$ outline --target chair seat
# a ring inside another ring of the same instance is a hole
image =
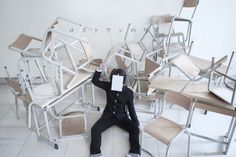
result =
[[[39,97],[42,99],[37,99],[35,100],[35,104],[36,104],[42,108],[46,107],[50,107],[48,105],[52,103],[64,95],[72,90],[78,86],[82,85],[84,82],[91,78],[92,74],[87,72],[80,71],[78,76],[74,78],[73,82],[71,83],[70,88],[67,88],[65,85],[64,88],[61,94],[60,95],[56,95],[48,97]],[[66,75],[64,75],[63,80],[65,83],[71,80],[70,76]],[[41,93],[40,91],[39,93]]]
[[[64,136],[77,135],[82,134],[86,132],[85,123],[85,121],[83,117],[80,116],[85,116],[85,113],[80,111],[76,111],[74,112],[70,112],[63,115],[62,122],[62,136]],[[68,116],[73,116],[73,119],[72,117],[68,118],[66,117]]]
[[[199,72],[201,73],[205,73],[207,69],[211,66],[211,62],[212,61],[208,60],[194,56],[189,56],[194,63],[198,65],[201,71]],[[223,65],[219,67],[218,70],[219,71],[225,73],[227,68],[227,66],[225,65]]]
[[[163,117],[159,117],[152,122],[144,129],[147,133],[156,138],[165,144],[169,144],[172,139],[183,129],[183,127],[172,121],[168,119]]]
[[[230,104],[231,104],[232,94],[233,96],[233,90],[230,89],[226,87],[215,87],[209,91],[211,91],[211,92],[217,96]]]

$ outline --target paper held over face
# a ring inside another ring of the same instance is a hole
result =
[[[112,77],[112,83],[111,90],[114,91],[120,91],[121,93],[123,86],[123,82],[124,76],[114,75]]]

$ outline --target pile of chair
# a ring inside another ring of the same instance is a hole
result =
[[[57,141],[67,138],[86,137],[87,130],[86,117],[87,111],[78,109],[71,111],[70,107],[73,103],[68,105],[64,105],[58,112],[56,108],[57,104],[76,91],[80,90],[81,94],[81,98],[76,99],[77,103],[79,99],[81,104],[89,107],[94,105],[84,102],[83,90],[83,86],[91,81],[92,74],[102,61],[101,59],[94,59],[92,55],[92,49],[90,44],[83,34],[84,30],[93,30],[93,29],[78,23],[60,17],[55,20],[45,32],[43,40],[28,35],[22,34],[8,47],[12,50],[18,52],[22,55],[18,62],[18,66],[19,72],[17,80],[10,79],[9,75],[7,80],[15,96],[17,112],[17,118],[19,118],[18,113],[18,98],[23,100],[28,113],[28,127],[31,128],[31,114],[33,113],[36,131],[39,139],[44,139],[58,148]],[[53,137],[50,128],[51,122],[49,121],[57,119],[59,123],[59,138]],[[41,133],[45,127],[47,131],[47,136],[43,136]],[[41,116],[43,112],[43,122],[40,122]],[[67,123],[73,123],[69,128]],[[92,87],[92,95],[94,93]],[[7,73],[7,67],[5,67]]]
[[[205,79],[209,80],[209,87],[212,79],[216,82],[220,79],[221,83],[217,84],[219,88],[224,84],[224,90],[231,93],[232,99],[225,98],[230,104],[235,104],[235,80],[227,75],[234,53],[232,53],[228,66],[224,65],[228,56],[224,56],[216,61],[213,56],[211,62],[205,59],[190,55],[191,50],[193,43],[191,40],[191,33],[193,24],[192,20],[200,0],[184,0],[179,12],[175,15],[160,15],[151,17],[151,22],[138,42],[134,43],[128,43],[127,39],[131,24],[128,25],[122,46],[114,46],[110,51],[104,60],[108,66],[107,70],[103,73],[104,79],[109,79],[109,74],[113,68],[120,68],[125,70],[128,75],[128,85],[132,87],[137,98],[150,102],[154,102],[154,111],[146,110],[154,115],[154,120],[149,123],[144,129],[144,131],[167,145],[166,157],[168,155],[170,146],[178,137],[184,133],[189,134],[188,155],[190,154],[190,134],[187,130],[191,123],[192,115],[195,102],[191,98],[181,95],[190,82],[196,82]],[[56,104],[78,89],[82,89],[81,95],[81,99],[84,105],[83,87],[86,83],[90,82],[93,72],[104,61],[101,59],[94,59],[92,49],[90,44],[83,33],[83,30],[94,30],[91,28],[83,25],[63,18],[57,18],[49,27],[46,31],[42,40],[22,33],[9,48],[20,53],[22,57],[18,62],[18,70],[19,68],[18,80],[7,79],[8,82],[16,98],[17,118],[18,116],[18,106],[17,97],[22,100],[27,108],[28,116],[28,126],[31,127],[31,114],[32,112],[38,137],[41,137],[41,130],[46,127],[47,133],[46,140],[58,147],[55,141],[61,140],[65,131],[71,135],[74,129],[78,135],[86,136],[86,112],[82,111],[65,112],[71,105],[65,107],[58,113],[55,108]],[[181,79],[186,80],[185,83],[178,93],[174,92],[169,92],[165,93],[149,87],[152,80],[168,72],[168,77],[175,78],[172,68],[181,72]],[[160,96],[169,102],[179,105],[188,111],[188,116],[187,121],[184,127],[171,120],[161,116],[163,107],[158,106],[157,100],[163,100]],[[48,113],[51,119],[55,119],[59,121],[59,132],[60,138],[55,140],[51,135],[50,126],[50,121]],[[174,26],[178,23],[185,23],[187,27],[186,31],[176,31]],[[184,8],[192,9],[192,15],[188,18],[183,17],[182,13]],[[37,109],[43,113],[44,121],[43,125],[38,121],[41,114],[37,113]],[[92,106],[94,106],[94,92],[92,87]],[[79,126],[68,131],[69,126]],[[234,85],[232,86],[225,80],[230,80]],[[39,77],[34,75],[38,71]],[[172,129],[166,129],[165,126]],[[229,86],[231,90],[227,90]]]
[[[145,132],[158,139],[168,146],[166,153],[168,157],[170,147],[174,141],[183,133],[188,133],[190,139],[190,135],[188,132],[188,126],[190,126],[194,101],[182,95],[186,87],[192,82],[206,81],[214,80],[214,82],[229,79],[233,85],[229,86],[229,83],[224,83],[224,89],[222,89],[222,83],[218,84],[220,90],[226,92],[228,98],[223,98],[230,104],[234,104],[235,98],[235,80],[227,75],[234,53],[233,51],[227,66],[226,63],[227,59],[227,55],[226,55],[216,61],[214,56],[209,60],[191,55],[191,49],[193,45],[193,41],[191,39],[191,34],[193,23],[193,18],[200,0],[184,0],[181,8],[177,15],[160,15],[152,17],[150,24],[138,42],[134,43],[128,43],[127,38],[131,23],[128,25],[124,40],[124,44],[121,46],[113,48],[107,60],[108,63],[112,68],[117,67],[126,70],[130,75],[129,84],[133,89],[137,97],[146,101],[154,102],[154,110],[150,109],[144,111],[153,114],[155,118],[149,125],[144,128],[144,132]],[[157,102],[157,100],[161,101],[160,96],[169,102],[182,106],[189,111],[188,119],[184,128],[182,126],[168,119],[161,117],[163,108]],[[178,78],[185,82],[181,88],[177,93],[157,91],[155,88],[151,88],[150,85],[153,80],[161,75],[165,75],[168,71],[168,77],[172,79]],[[181,31],[179,32],[175,30],[175,26],[179,23],[185,23],[187,27],[185,32]],[[184,9],[192,10],[192,14],[187,18],[182,15]],[[188,144],[188,157],[190,155],[190,140]],[[172,69],[178,70],[173,72]],[[177,72],[178,76],[174,76]],[[169,133],[170,128],[173,128]]]

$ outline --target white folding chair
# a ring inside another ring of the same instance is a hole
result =
[[[22,57],[28,57],[28,59],[32,60],[35,62],[36,66],[40,73],[43,80],[47,80],[46,75],[45,77],[44,66],[45,65],[41,64],[42,61],[40,57],[41,56],[40,49],[41,46],[43,41],[42,40],[35,37],[29,36],[24,34],[20,34],[16,40],[10,45],[9,44],[9,49],[20,53]],[[30,67],[28,63],[30,61],[26,60],[24,62],[25,70],[26,68],[29,72],[30,71]],[[18,68],[20,69],[19,66]]]
[[[225,71],[222,71],[222,69],[217,69],[212,72],[210,76],[210,78],[208,82],[208,87],[209,91],[233,106],[235,106],[236,104],[236,100],[235,96],[236,90],[236,73],[234,72],[230,72],[231,69],[230,69],[232,65],[231,64],[233,60],[234,54],[234,52],[232,52],[231,58]],[[221,79],[215,79],[215,75],[216,76]]]
[[[191,81],[198,81],[202,79],[207,77],[209,78],[211,72],[219,68],[227,59],[227,55],[221,58],[217,61],[215,63],[214,58],[213,58],[210,66],[204,69],[200,69],[202,68],[192,60],[189,56],[185,54],[182,54],[175,57],[169,61],[169,66],[171,66],[175,67],[183,73],[189,80],[182,89],[181,92],[185,91],[184,90]]]
[[[11,78],[11,76],[10,76],[6,66],[4,66],[5,71],[7,75],[6,80],[8,85],[11,92],[14,96],[15,101],[16,113],[16,118],[18,119],[20,118],[19,113],[19,104],[18,100],[20,100],[23,102],[25,109],[26,107],[26,113],[28,110],[28,105],[30,104],[31,100],[28,94],[22,94],[23,91],[22,91],[20,82],[19,82],[17,78]]]
[[[185,45],[185,41],[184,34],[182,33],[175,33],[173,27],[175,18],[176,17],[168,14],[167,15],[163,15],[153,16],[151,19],[151,23],[148,29],[149,34],[153,37],[152,41],[153,45],[153,52],[148,53],[146,56],[151,57],[158,62],[166,63],[168,60],[174,57],[179,54],[186,53],[191,50],[192,45],[188,46]]]
[[[67,88],[71,87],[70,86],[79,74],[78,72],[77,63],[81,61],[82,60],[87,59],[87,55],[82,44],[80,43],[85,42],[89,42],[84,38],[82,37],[84,32],[88,30],[94,30],[91,28],[83,25],[64,18],[58,17],[53,23],[49,29],[48,28],[46,32],[45,39],[50,38],[51,40],[50,44],[46,47],[45,48],[46,51],[42,51],[42,57],[51,63],[52,63],[58,66],[61,61],[62,63],[62,69],[66,72],[72,76],[70,82],[68,82]],[[50,50],[49,52],[46,50]]]
[[[37,85],[31,84],[27,74],[22,69],[20,74],[19,79],[22,84],[23,94],[28,93],[30,97],[31,101],[28,108],[28,127],[31,128],[31,112],[33,112],[33,116],[35,123],[35,127],[37,134],[38,138],[49,143],[53,145],[55,149],[59,149],[58,148],[57,142],[66,139],[82,138],[87,137],[86,132],[87,132],[86,113],[82,111],[68,112],[67,110],[74,103],[67,105],[63,105],[63,110],[62,108],[60,112],[56,112],[56,105],[64,99],[76,91],[85,83],[89,82],[92,74],[88,73],[83,73],[82,71],[80,77],[77,77],[73,83],[71,89],[67,89],[65,84],[67,77],[63,76],[62,67],[60,63],[59,70],[55,72],[55,79],[51,79],[50,82],[46,83]],[[52,120],[58,120],[59,124],[58,133],[59,137],[52,134],[50,125]],[[68,123],[78,124],[78,127],[74,126],[70,126],[68,129]],[[42,133],[43,129],[47,129],[46,130],[47,135],[45,137]],[[43,120],[40,119],[41,115],[43,115]],[[47,115],[50,114],[50,116]]]
[[[165,153],[165,157],[168,157],[171,146],[175,143],[175,141],[185,133],[188,135],[188,149],[187,156],[190,156],[191,133],[188,130],[188,128],[191,123],[193,112],[193,110],[195,102],[189,98],[180,94],[180,93],[173,92],[167,91],[165,95],[165,98],[166,102],[170,102],[181,107],[187,111],[188,111],[188,115],[186,119],[186,123],[184,125],[180,124],[176,120],[161,116],[151,121],[143,130],[142,137],[144,137],[145,132],[146,133],[150,135],[164,144],[168,146]],[[145,141],[145,138],[142,138],[142,144],[144,139]],[[143,143],[142,146],[143,148]]]
[[[198,3],[199,5],[199,0],[184,0],[183,3],[183,4],[177,16],[175,17],[174,22],[179,22],[183,23],[187,22],[188,26],[187,25],[187,30],[185,34],[186,34],[185,38],[185,42],[187,42],[187,45],[190,46],[191,40],[192,23],[193,18],[197,9]],[[190,16],[184,16],[184,10],[188,10],[188,15]],[[189,11],[191,10],[191,12],[189,15]]]
[[[137,74],[138,68],[138,66],[142,64],[144,61],[147,54],[149,53],[147,47],[144,45],[143,40],[148,31],[145,31],[144,35],[141,37],[139,41],[135,42],[131,42],[131,43],[127,41],[128,35],[129,31],[130,33],[130,28],[131,24],[130,22],[127,27],[126,32],[124,38],[124,44],[123,42],[122,46],[116,46],[111,49],[106,61],[108,62],[106,63],[111,63],[113,66],[114,62],[116,62],[118,67],[123,69],[127,71],[127,73],[134,75]],[[111,67],[114,68],[115,68],[115,66]]]
[[[46,31],[42,40],[28,35],[22,34],[16,39],[16,41],[9,46],[10,49],[21,53],[22,57],[27,57],[28,61],[31,59],[35,61],[36,65],[40,72],[45,82],[49,78],[45,75],[44,66],[46,65],[41,65],[39,60],[43,59],[50,63],[55,64],[53,65],[59,66],[60,62],[62,62],[62,67],[63,71],[65,71],[69,74],[73,76],[71,82],[68,83],[68,88],[75,77],[79,74],[78,73],[75,60],[73,56],[73,52],[76,51],[76,53],[83,56],[84,54],[83,50],[80,46],[79,41],[83,39],[81,37],[85,31],[90,30],[94,30],[91,28],[83,25],[67,19],[61,17],[57,17],[52,23]],[[59,53],[63,53],[66,58],[65,60],[61,60],[58,57]],[[27,59],[22,59],[25,60],[27,63]],[[28,70],[29,68],[28,64],[27,66]]]
[[[80,43],[84,52],[85,56],[85,58],[81,60],[80,60],[79,64],[76,65],[78,70],[81,69],[82,69],[89,72],[94,72],[99,66],[103,61],[102,59],[98,58],[94,58],[93,55],[93,51],[91,45],[89,41],[81,40]]]
[[[158,115],[157,110],[157,103],[156,90],[153,88],[151,88],[149,87],[150,83],[150,79],[156,75],[161,69],[161,67],[158,63],[151,59],[150,58],[146,58],[145,61],[145,67],[144,71],[139,71],[134,78],[134,80],[133,87],[135,95],[139,100],[143,100],[147,102],[155,104],[154,105],[154,111],[149,112],[149,111],[144,110],[140,109],[139,111],[143,112],[152,113],[154,116],[155,117]]]

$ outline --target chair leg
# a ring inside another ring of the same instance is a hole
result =
[[[35,123],[36,132],[38,137],[40,136],[40,131],[38,119],[36,111],[36,107],[34,106],[32,106],[33,115]],[[31,116],[30,117],[31,119]],[[30,123],[31,123],[31,122],[30,121]]]
[[[140,136],[140,140],[141,152],[141,157],[143,157],[144,152],[151,157],[154,157],[154,155],[153,155],[147,150],[143,148],[143,143],[144,135],[144,131],[142,131]]]
[[[190,157],[190,153],[191,145],[191,133],[187,132],[186,132],[188,136],[188,145],[187,156]]]
[[[142,150],[143,147],[143,137],[144,131],[142,131],[140,137],[140,144]],[[143,156],[143,151],[141,151],[141,157]]]
[[[33,102],[31,102],[28,106],[28,112],[27,116],[28,114],[28,120],[27,118],[28,122],[28,128],[31,128],[31,115]]]
[[[16,112],[16,118],[19,119],[19,108],[18,99],[16,95],[15,94],[15,98]]]
[[[165,157],[168,157],[169,155],[169,150],[171,146],[171,142],[167,147],[165,155]]]

